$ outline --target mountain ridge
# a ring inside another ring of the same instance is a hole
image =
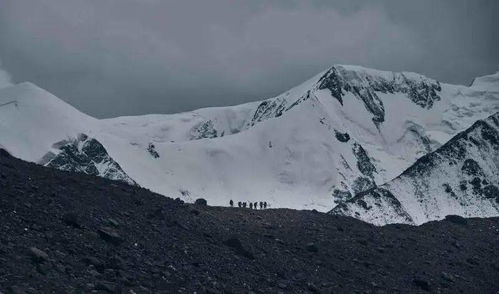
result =
[[[133,181],[156,192],[189,201],[202,196],[219,205],[227,205],[229,200],[254,201],[266,200],[277,207],[305,208],[329,211],[333,206],[374,185],[380,185],[396,177],[417,159],[442,145],[459,131],[499,109],[499,94],[471,87],[444,84],[414,73],[397,73],[367,69],[362,67],[336,65],[276,97],[235,106],[208,108],[172,115],[150,115],[99,120],[78,112],[72,107],[35,104],[30,106],[22,103],[16,109],[0,107],[0,143],[15,156],[30,161],[37,162],[50,152],[57,153],[53,143],[76,138],[80,132],[95,139]],[[341,93],[338,99],[322,82],[331,70],[341,74]],[[0,90],[0,103],[17,97],[30,96],[32,92],[14,87]],[[45,93],[38,98],[48,97],[52,101],[52,95]],[[414,95],[421,94],[421,99],[413,99]]]
[[[359,194],[334,208],[330,213],[355,217],[379,225],[394,223],[420,224],[428,221],[441,219],[447,215],[454,214],[468,217],[477,216],[495,216],[499,214],[499,111],[484,120],[479,120],[466,130],[458,134],[441,147],[420,158],[399,176],[383,185],[370,189]]]

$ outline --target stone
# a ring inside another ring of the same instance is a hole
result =
[[[231,237],[223,242],[226,246],[230,247],[238,254],[250,259],[254,259],[254,258],[253,254],[244,248],[240,240],[236,237]]]
[[[309,282],[308,284],[307,282],[307,288],[310,292],[315,293],[320,293],[319,288],[313,283]]]
[[[317,253],[319,250],[315,243],[311,242],[307,244],[306,243],[305,249],[310,252]]]
[[[30,247],[29,250],[29,252],[31,256],[33,261],[38,263],[42,263],[43,262],[48,261],[49,257],[47,253],[35,247]]]
[[[442,278],[450,282],[454,282],[455,279],[454,278],[451,274],[444,272],[441,273]]]
[[[11,293],[14,294],[27,294],[26,290],[22,287],[18,286],[12,286],[10,289]]]
[[[111,257],[106,264],[106,267],[109,268],[115,269],[119,269],[123,268],[123,267],[125,263],[123,259],[116,255],[116,256]]]
[[[207,200],[203,198],[199,198],[195,200],[194,204],[197,205],[203,206],[207,206]]]
[[[124,239],[115,231],[112,228],[108,227],[101,227],[98,231],[99,236],[105,241],[110,243],[114,245],[118,245],[124,242]]]
[[[109,218],[108,220],[109,224],[115,227],[118,227],[119,226],[119,222],[116,220],[112,218]]]
[[[100,281],[96,283],[94,289],[104,291],[110,293],[120,293],[120,292],[116,284],[112,282],[104,281]]]
[[[81,228],[81,226],[79,222],[77,214],[72,212],[68,212],[70,213],[66,213],[62,216],[62,220],[66,225],[71,226],[75,228]]]
[[[421,289],[422,290],[426,291],[430,291],[430,286],[429,282],[423,279],[419,278],[414,278],[413,281],[414,285]]]

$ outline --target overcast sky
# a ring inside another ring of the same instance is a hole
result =
[[[324,1],[198,0],[0,0],[0,86],[10,82],[30,81],[46,89],[85,112],[98,117],[152,113],[171,113],[209,106],[230,105],[267,98],[278,94],[300,83],[333,64],[353,64],[394,71],[415,71],[445,82],[469,84],[474,77],[499,71],[499,0],[448,0]]]

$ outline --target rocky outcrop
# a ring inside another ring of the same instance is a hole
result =
[[[341,142],[345,143],[349,141],[350,140],[350,136],[347,132],[343,133],[336,130],[334,130],[336,139]]]
[[[310,91],[306,91],[308,92],[302,97],[291,103],[286,99],[279,97],[280,98],[269,99],[264,101],[259,104],[254,113],[252,119],[248,122],[247,127],[251,127],[260,122],[267,120],[267,119],[280,117],[283,113],[297,106],[306,100],[310,99],[311,95]]]
[[[135,181],[128,176],[122,169],[120,165],[109,155],[104,147],[99,141],[84,134],[80,134],[75,138],[58,142],[53,145],[53,150],[47,153],[39,162],[39,164],[66,171],[76,172],[80,172],[91,175],[99,176],[110,179],[122,181],[132,185],[136,185]]]
[[[378,188],[362,192],[355,197],[347,201],[341,203],[332,210],[333,214],[337,214],[350,216],[373,223],[377,225],[381,225],[389,223],[399,223],[414,224],[412,217],[407,212],[402,205],[390,191],[380,187]]]
[[[260,103],[254,113],[250,123],[251,127],[257,123],[267,119],[272,118],[278,117],[282,115],[286,108],[286,100],[282,99],[274,99],[270,100],[267,100]]]
[[[364,175],[370,178],[373,178],[375,172],[376,173],[376,168],[372,163],[367,153],[363,147],[359,144],[358,143],[354,143],[353,148],[353,152],[354,154],[357,159],[357,166],[360,172]]]
[[[207,138],[214,138],[218,137],[218,134],[216,129],[215,129],[213,121],[209,120],[196,125],[191,131],[191,139],[194,140],[202,139]]]
[[[147,150],[152,157],[155,158],[159,158],[160,156],[158,152],[157,153],[156,148],[154,144],[153,143],[149,143],[147,149]]]
[[[385,121],[385,109],[378,93],[402,93],[420,107],[429,109],[433,106],[434,102],[440,100],[439,91],[441,91],[441,87],[439,82],[414,73],[382,73],[367,69],[359,70],[354,70],[339,65],[335,65],[318,80],[318,89],[328,89],[333,97],[336,98],[343,106],[343,98],[347,92],[351,93],[363,101],[365,107],[372,115],[373,122],[377,125]]]

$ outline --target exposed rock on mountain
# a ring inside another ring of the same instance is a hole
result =
[[[335,131],[335,135],[338,140],[338,141],[346,143],[347,142],[350,140],[350,137],[348,133],[342,133],[336,130]]]
[[[191,136],[192,140],[196,140],[206,138],[216,138],[217,136],[217,132],[214,128],[214,123],[210,120],[208,120],[208,121],[200,123],[193,128]]]
[[[153,143],[149,143],[147,150],[151,155],[154,158],[159,158],[160,156],[158,152],[156,151],[155,146]]]
[[[343,101],[344,91],[352,93],[363,101],[365,108],[373,115],[372,120],[378,124],[384,122],[385,118],[385,110],[382,101],[376,93],[390,94],[401,93],[408,97],[416,104],[423,108],[431,108],[435,101],[440,100],[439,92],[442,90],[439,82],[414,73],[390,73],[386,72],[377,75],[373,75],[369,72],[356,70],[341,66],[334,66],[321,77],[318,82],[318,89],[328,89],[333,97],[337,99],[343,106]]]
[[[376,168],[372,163],[366,152],[360,144],[354,143],[353,148],[353,152],[357,160],[357,167],[362,174],[370,178],[373,178],[376,171]]]
[[[251,127],[257,123],[270,118],[274,118],[278,117],[282,115],[286,108],[286,100],[282,99],[274,99],[272,100],[264,101],[260,103],[255,111],[250,123]]]
[[[419,224],[432,220],[441,219],[450,214],[468,217],[479,216],[499,216],[499,112],[486,119],[477,121],[473,126],[457,135],[439,149],[424,156],[395,179],[379,187],[361,193],[334,208],[331,213],[350,216],[379,225],[390,223],[398,223]]]
[[[79,172],[125,182],[134,185],[136,184],[109,155],[104,147],[95,138],[90,138],[84,134],[80,134],[74,139],[64,140],[54,144],[53,149],[44,156],[39,163],[46,166],[66,171]]]

